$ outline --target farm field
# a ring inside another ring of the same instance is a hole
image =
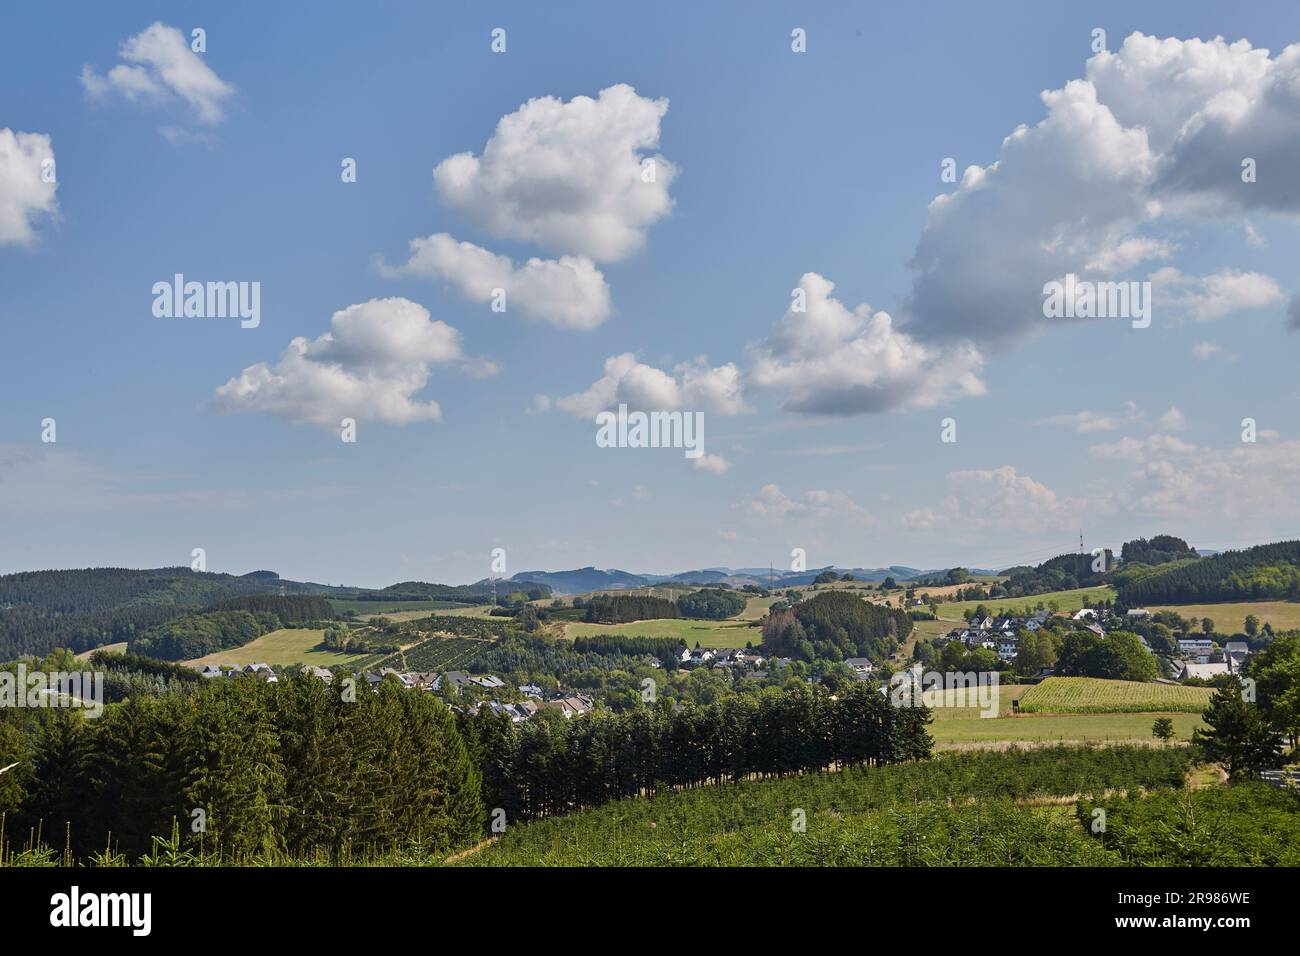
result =
[[[943,603],[938,606],[938,614],[945,621],[962,622],[965,609],[974,610],[982,604],[992,612],[1016,611],[1027,606],[1036,607],[1039,602],[1046,604],[1056,601],[1059,613],[1072,613],[1081,609],[1085,599],[1092,603],[1102,600],[1115,600],[1115,590],[1108,586],[1095,587],[1045,593],[1026,597]]]
[[[580,622],[569,622],[564,625],[563,635],[566,639],[604,634],[613,635],[680,638],[693,648],[697,642],[704,648],[744,648],[748,642],[761,643],[761,629],[734,620],[712,621],[680,618],[682,619],[659,619],[608,625]]]
[[[780,599],[777,595],[766,597],[750,596],[747,601],[746,607],[736,619],[744,621],[758,620],[767,614],[771,604]]]
[[[1169,716],[1173,722],[1176,740],[1190,740],[1192,730],[1202,725],[1200,715],[1201,705],[1193,712],[1144,710],[1140,712],[1122,712],[1012,713],[1012,701],[1019,700],[1022,710],[1029,695],[1038,694],[1050,701],[1061,699],[1061,706],[1070,706],[1069,695],[1050,690],[1043,691],[1046,681],[1038,685],[1007,685],[999,687],[998,717],[983,717],[974,697],[966,697],[972,706],[937,706],[932,708],[934,720],[930,727],[937,749],[962,749],[966,747],[1016,743],[1037,744],[1064,742],[1126,743],[1153,742],[1152,725],[1156,716]],[[1109,701],[1090,706],[1114,706],[1145,707],[1164,691],[1198,691],[1208,698],[1209,689],[1078,678],[1054,678],[1049,680],[1080,683],[1080,691],[1072,692],[1076,701],[1081,692],[1097,701]],[[1091,683],[1128,685],[1135,690],[1082,687]],[[956,691],[948,691],[945,698],[949,704],[957,702]]]
[[[937,750],[956,750],[1016,744],[1039,745],[1067,742],[1108,743],[1154,743],[1152,725],[1156,716],[1169,716],[1173,723],[1176,741],[1190,741],[1192,730],[1203,725],[1199,714],[1177,713],[1162,715],[1153,713],[1133,714],[1027,714],[981,719],[978,710],[946,713],[936,708],[935,720],[930,729]]]
[[[384,658],[373,665],[377,667],[392,667],[400,671],[456,670],[464,668],[478,655],[490,647],[492,642],[470,638],[442,638],[434,637],[404,648],[397,653]]]
[[[452,607],[439,611],[440,614],[480,618],[490,617],[493,605],[488,604],[470,606]]]
[[[1020,713],[1075,713],[1084,714],[1185,712],[1199,714],[1207,707],[1214,689],[1083,677],[1050,677],[1026,691],[1019,699]]]
[[[270,632],[240,647],[227,649],[186,663],[192,665],[216,664],[221,665],[241,665],[258,662],[276,665],[307,664],[328,667],[352,664],[369,656],[364,654],[348,654],[315,650],[315,646],[322,640],[324,630],[293,628]]]
[[[1275,630],[1285,630],[1300,629],[1300,602],[1276,601],[1251,601],[1207,604],[1167,605],[1152,605],[1147,608],[1153,612],[1165,610],[1175,612],[1185,618],[1201,619],[1207,617],[1214,621],[1216,634],[1224,635],[1243,633],[1245,616],[1253,613],[1262,624],[1270,623]]]

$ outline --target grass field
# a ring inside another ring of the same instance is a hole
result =
[[[994,599],[983,601],[950,602],[938,605],[938,614],[943,620],[961,622],[966,609],[974,610],[983,604],[990,612],[1017,611],[1027,606],[1035,608],[1040,601],[1046,605],[1055,600],[1059,613],[1072,613],[1081,609],[1085,599],[1094,604],[1100,600],[1115,600],[1115,591],[1107,586],[1052,592],[1020,598]]]
[[[1082,677],[1049,677],[1024,693],[1019,702],[1021,713],[1089,714],[1186,712],[1199,714],[1205,709],[1214,690],[1205,688]]]
[[[977,710],[963,717],[946,717],[941,710],[935,709],[936,719],[930,729],[937,750],[948,750],[976,746],[1009,746],[1013,744],[1031,744],[1038,745],[1067,742],[1113,743],[1153,742],[1152,725],[1157,714],[1079,714],[1057,715],[1031,714],[980,719]],[[1173,722],[1176,740],[1190,740],[1193,729],[1202,726],[1199,714],[1176,713],[1167,715]]]
[[[1300,629],[1300,603],[1283,601],[1255,601],[1210,604],[1156,605],[1148,606],[1148,610],[1154,611],[1165,610],[1172,611],[1186,618],[1202,619],[1208,617],[1214,621],[1216,633],[1223,635],[1243,633],[1245,616],[1253,613],[1261,623],[1270,623],[1275,630],[1285,630]]]
[[[197,664],[241,665],[259,662],[275,665],[308,664],[327,667],[351,664],[368,656],[364,654],[348,654],[314,650],[322,639],[323,631],[318,629],[295,629],[279,629],[265,634],[243,646],[218,652],[186,663]]]
[[[1050,701],[1061,695],[1050,689],[1041,691],[1047,681],[1037,685],[1005,685],[998,688],[998,717],[984,717],[973,696],[974,688],[967,692],[966,707],[950,706],[961,701],[953,690],[945,693],[945,706],[931,707],[934,720],[930,728],[937,750],[1019,743],[1039,745],[1062,742],[1153,742],[1152,725],[1156,716],[1169,716],[1173,722],[1176,740],[1190,740],[1193,729],[1202,726],[1198,707],[1195,713],[1166,711],[1123,712],[1015,713],[1011,702],[1019,700],[1023,709],[1028,696],[1042,692]],[[1113,688],[1092,688],[1088,691],[1095,699],[1111,701],[1111,706],[1121,706],[1126,696],[1130,707],[1143,706],[1164,691],[1197,691],[1206,695],[1213,692],[1206,689],[1079,678],[1053,678],[1063,682],[1128,685],[1145,693]],[[1068,698],[1061,706],[1070,706]]]
[[[87,660],[94,654],[100,651],[115,654],[126,654],[127,642],[119,642],[100,646],[75,655],[77,660]]]
[[[761,629],[733,620],[711,621],[680,618],[682,619],[659,619],[609,625],[580,622],[569,622],[564,625],[564,637],[568,639],[602,634],[613,635],[681,638],[692,648],[697,642],[704,648],[744,648],[749,641],[759,645],[762,637]]]

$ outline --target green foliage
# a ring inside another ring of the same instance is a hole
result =
[[[744,611],[747,601],[745,596],[736,592],[719,588],[706,588],[678,598],[676,604],[683,617],[699,619],[720,620],[736,616]]]
[[[1096,865],[1118,862],[1078,826],[1050,810],[1015,805],[1012,801],[1180,785],[1190,757],[1185,748],[1085,748],[1060,746],[1033,750],[988,751],[949,755],[915,764],[897,764],[698,788],[614,802],[596,810],[510,828],[495,845],[465,858],[462,865],[702,865],[809,865]],[[806,815],[806,832],[797,832],[792,825],[796,808]]]
[[[530,820],[596,806],[627,796],[739,779],[753,775],[784,776],[830,767],[906,761],[929,757],[932,742],[926,729],[931,713],[924,707],[893,707],[875,687],[858,681],[833,698],[798,681],[784,690],[773,689],[755,695],[729,695],[714,705],[674,708],[664,703],[619,714],[594,714],[567,720],[534,719],[517,725],[486,710],[462,716],[461,727],[482,769],[485,806],[504,808],[510,821]]]
[[[1221,764],[1227,772],[1230,780],[1237,781],[1256,776],[1263,770],[1277,767],[1280,762],[1277,732],[1270,727],[1259,707],[1244,700],[1242,685],[1234,676],[1219,685],[1202,717],[1209,729],[1194,732],[1193,743],[1199,747],[1206,761]]]
[[[1288,541],[1236,551],[1230,551],[1193,561],[1175,563],[1118,588],[1118,598],[1124,604],[1132,607],[1153,604],[1300,598],[1300,541]]]
[[[676,603],[667,599],[642,595],[597,595],[588,603],[584,620],[590,623],[616,624],[642,620],[677,618],[682,616]]]
[[[1169,535],[1156,535],[1149,539],[1139,538],[1124,543],[1121,550],[1121,560],[1126,563],[1138,563],[1150,566],[1165,564],[1176,561],[1199,560],[1199,554],[1183,539]]]
[[[1300,801],[1292,794],[1257,783],[1233,787],[1192,790],[1164,790],[1150,794],[1115,795],[1079,801],[1076,814],[1088,831],[1096,809],[1105,810],[1105,828],[1094,836],[1095,842],[1120,858],[1124,864],[1147,866],[1300,866]]]
[[[108,707],[97,721],[71,710],[40,710],[24,733],[25,758],[33,765],[19,806],[9,818],[21,833],[44,822],[46,830],[70,825],[73,857],[86,860],[103,849],[154,864],[191,862],[186,853],[231,863],[273,860],[322,852],[336,859],[344,846],[363,852],[387,852],[417,839],[430,853],[444,853],[472,842],[483,830],[479,774],[458,732],[452,712],[436,698],[383,683],[375,692],[360,685],[351,696],[304,674],[275,684],[248,679],[204,682],[192,695],[136,698]]]
[[[763,629],[763,646],[766,653],[809,661],[819,658],[836,661],[851,657],[868,657],[882,663],[911,632],[914,623],[905,611],[869,603],[849,591],[838,590],[825,592],[798,604],[791,610],[770,615]]]
[[[1131,632],[1117,631],[1103,636],[1088,630],[1078,630],[1066,634],[1062,640],[1058,653],[1056,672],[1063,676],[1092,677],[1131,681],[1153,681],[1159,673],[1155,657],[1143,647],[1139,637]]]

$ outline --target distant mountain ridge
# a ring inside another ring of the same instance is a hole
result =
[[[781,588],[811,584],[820,573],[831,570],[841,575],[852,574],[855,579],[868,582],[879,582],[889,577],[902,581],[947,574],[948,568],[927,570],[904,566],[872,568],[825,566],[799,572],[757,567],[736,568],[714,567],[669,574],[640,574],[617,569],[604,570],[590,566],[566,571],[528,571],[518,572],[506,580],[515,584],[547,585],[560,594],[576,594],[594,591],[650,587],[663,584],[720,585],[739,587],[750,585]],[[969,569],[972,575],[993,575],[994,571],[982,569]],[[475,587],[483,585],[487,579],[476,583]]]

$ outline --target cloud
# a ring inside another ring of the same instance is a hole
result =
[[[694,460],[693,469],[719,476],[726,473],[730,467],[730,463],[724,456],[713,454],[705,454]]]
[[[382,267],[383,274],[390,277],[406,275],[446,282],[455,286],[463,297],[472,301],[491,303],[497,289],[505,291],[504,305],[507,311],[517,308],[525,317],[546,321],[562,328],[591,329],[605,321],[611,313],[610,291],[603,275],[588,258],[581,256],[564,256],[557,260],[530,259],[518,269],[510,259],[468,242],[458,242],[447,233],[440,233],[411,241],[409,260],[401,267]]]
[[[34,224],[43,217],[57,216],[56,183],[46,181],[42,164],[48,159],[52,164],[55,158],[49,134],[16,132],[8,128],[0,128],[0,244],[27,245],[35,241]]]
[[[535,395],[531,404],[524,412],[528,415],[536,415],[545,414],[550,411],[552,403],[550,397],[544,394]]]
[[[1288,302],[1287,313],[1287,326],[1289,330],[1294,331],[1300,330],[1300,294],[1294,294]]]
[[[1126,422],[1135,421],[1141,417],[1136,404],[1130,401],[1124,404],[1123,410],[1119,413],[1103,413],[1086,410],[1074,413],[1051,416],[1033,423],[1037,425],[1066,426],[1082,434],[1100,431],[1109,431],[1118,429]]]
[[[312,341],[302,336],[293,339],[276,363],[255,363],[216,390],[217,407],[225,411],[270,413],[294,422],[338,427],[341,418],[399,423],[442,420],[441,408],[435,400],[420,401],[414,396],[427,386],[431,366],[469,362],[471,372],[476,366],[462,356],[459,331],[441,321],[431,320],[426,308],[403,298],[373,299],[333,313],[329,331]]]
[[[1300,505],[1292,492],[1300,478],[1300,441],[1283,441],[1273,432],[1269,441],[1242,443],[1225,448],[1196,445],[1162,433],[1142,439],[1129,438],[1089,449],[1095,458],[1127,465],[1127,485],[1117,489],[1113,499],[1129,513],[1183,518],[1190,522],[1203,520],[1206,514],[1213,514],[1231,522],[1259,522],[1266,517],[1269,528],[1275,528],[1277,520],[1300,518]]]
[[[123,41],[118,51],[124,62],[114,66],[101,76],[89,66],[84,66],[80,78],[87,95],[98,100],[116,94],[132,102],[154,102],[180,98],[193,109],[197,122],[213,127],[225,118],[224,103],[235,94],[234,87],[219,77],[191,48],[190,43],[178,29],[156,21],[140,33]]]
[[[1202,277],[1187,276],[1172,267],[1164,267],[1150,275],[1157,306],[1171,305],[1175,314],[1197,321],[1212,321],[1243,310],[1265,307],[1281,301],[1283,293],[1272,278],[1258,273],[1224,270]]]
[[[1292,216],[1300,214],[1300,195],[1289,172],[1300,149],[1300,44],[1273,57],[1243,41],[1158,39],[1134,32],[1116,53],[1100,53],[1088,60],[1084,77],[1042,94],[1046,115],[1035,125],[1020,125],[1004,139],[997,160],[986,166],[969,166],[954,190],[935,199],[910,264],[916,272],[904,312],[906,332],[921,340],[970,340],[983,350],[1008,347],[1043,329],[1042,284],[1068,273],[1095,280],[1175,257],[1178,245],[1160,233],[1180,231],[1184,220],[1261,212]],[[1191,318],[1208,319],[1274,302],[1279,292],[1269,277],[1225,269],[1195,280],[1177,303]],[[1258,181],[1242,183],[1241,160],[1248,156],[1257,159]]]
[[[1182,431],[1186,426],[1186,419],[1182,412],[1175,406],[1171,406],[1167,412],[1159,419],[1160,426],[1167,431]]]
[[[873,313],[865,303],[851,311],[831,295],[835,284],[816,273],[808,272],[799,279],[803,310],[798,312],[794,301],[768,338],[751,347],[752,366],[745,380],[755,391],[780,394],[784,410],[815,415],[848,415],[894,408],[920,408],[986,393],[978,374],[984,360],[977,349],[967,344],[941,347],[926,345],[897,329],[886,312]]]
[[[668,109],[668,100],[641,98],[630,85],[619,84],[602,90],[596,99],[580,95],[567,102],[550,96],[531,100],[500,120],[479,157],[468,151],[446,158],[434,170],[434,181],[441,199],[495,237],[528,241],[558,252],[582,255],[597,261],[617,261],[643,247],[646,229],[668,214],[673,204],[668,192],[678,170],[661,156],[642,155],[658,146],[661,122]],[[644,181],[642,159],[653,159],[653,182]]]
[[[1020,474],[1013,466],[1005,465],[993,469],[953,471],[946,476],[950,492],[938,507],[924,507],[905,512],[901,518],[902,527],[911,531],[928,531],[947,527],[976,528],[1000,527],[1029,532],[1073,526],[1082,507],[1078,500],[1060,497],[1048,487],[1027,475]]]
[[[841,491],[815,490],[806,491],[800,499],[793,499],[787,496],[776,483],[763,486],[751,499],[742,504],[743,509],[756,517],[769,518],[789,518],[805,520],[821,520],[832,519],[869,523],[875,521],[870,514]]]
[[[604,364],[604,375],[584,391],[554,400],[556,407],[579,418],[591,420],[600,412],[625,404],[632,410],[649,411],[698,411],[727,416],[735,415],[747,410],[742,397],[740,372],[733,363],[711,368],[703,359],[677,365],[671,373],[639,362],[633,352],[608,357]]]
[[[1226,356],[1225,350],[1220,345],[1206,341],[1195,344],[1192,348],[1192,353],[1199,361],[1207,361],[1216,356]]]

